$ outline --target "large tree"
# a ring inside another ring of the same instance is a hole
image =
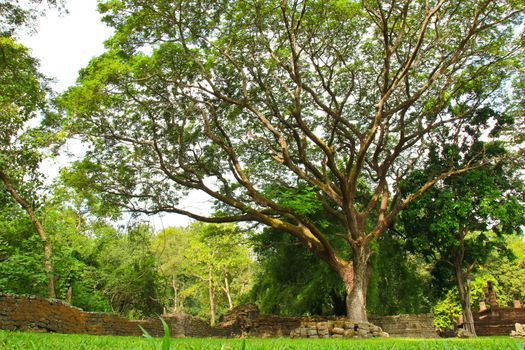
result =
[[[440,169],[417,188],[402,192],[399,185],[405,175],[421,165],[436,137],[445,135],[462,143],[476,142],[470,133],[464,131],[480,109],[493,102],[506,109],[508,81],[519,69],[523,56],[523,2],[508,0],[447,1],[443,0],[357,1],[300,0],[290,1],[173,1],[111,0],[99,4],[106,22],[115,28],[115,35],[107,43],[109,51],[92,61],[80,74],[78,84],[63,98],[69,110],[71,130],[85,136],[91,145],[84,161],[79,164],[88,185],[105,193],[105,198],[133,210],[147,213],[172,212],[209,222],[251,221],[261,223],[295,236],[339,275],[346,285],[348,318],[366,320],[367,267],[371,252],[369,243],[383,233],[402,209],[437,182],[488,161],[482,152],[460,164]],[[323,226],[315,223],[295,207],[277,199],[271,189],[310,186],[320,204],[342,228],[339,234],[347,243],[351,254],[341,253],[324,232]],[[179,199],[193,190],[203,192],[220,204],[218,213],[210,218],[183,206]],[[372,190],[365,199],[357,196],[360,183]]]

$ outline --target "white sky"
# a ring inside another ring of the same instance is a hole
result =
[[[32,55],[40,61],[40,71],[49,78],[54,78],[53,88],[58,94],[75,83],[79,70],[87,65],[92,58],[105,52],[103,42],[111,36],[112,30],[100,21],[100,15],[97,11],[97,0],[67,0],[66,6],[68,13],[60,14],[56,11],[48,11],[47,15],[39,20],[36,33],[30,35],[26,34],[20,35],[20,41],[32,50]],[[162,217],[158,215],[150,218],[156,229],[171,226],[186,226],[190,220],[186,217],[173,214],[167,214]],[[184,202],[184,206],[200,214],[204,214],[209,211],[210,205],[207,201],[205,196],[193,193]],[[44,164],[45,172],[50,177],[56,177],[58,173],[58,168],[67,164],[71,159],[64,154],[59,159],[49,161]],[[77,142],[71,142],[67,147],[69,152],[77,155],[82,153],[82,146]]]
[[[90,59],[104,52],[103,41],[111,36],[112,29],[104,25],[100,20],[100,16],[96,9],[97,5],[97,0],[68,0],[66,5],[69,13],[60,14],[56,11],[48,11],[47,15],[39,20],[36,34],[22,36],[21,40],[24,44],[32,49],[33,56],[39,59],[41,71],[49,77],[57,79],[53,87],[59,93],[75,82],[79,69],[87,65]]]

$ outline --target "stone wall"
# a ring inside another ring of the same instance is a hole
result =
[[[258,307],[254,304],[245,304],[235,308],[223,315],[220,320],[219,326],[230,331],[234,335],[241,335],[259,337],[270,337],[281,336],[321,338],[333,337],[337,338],[348,337],[366,337],[385,336],[381,328],[369,323],[349,322],[345,317],[316,316],[294,317],[289,317],[260,314]]]
[[[509,335],[514,328],[516,323],[520,323],[525,324],[525,309],[521,308],[511,308],[492,306],[491,308],[480,312],[473,311],[475,327],[477,335],[486,336],[505,335]]]
[[[163,328],[159,318],[140,320],[129,320],[114,314],[91,312],[85,312],[78,308],[72,307],[60,301],[34,297],[0,294],[0,329],[15,330],[29,330],[43,332],[78,333],[84,333],[98,335],[142,335],[139,325],[153,335],[159,336],[163,334]],[[186,315],[163,315],[164,319],[170,328],[172,336],[222,336],[227,334],[225,330],[212,328],[205,321]]]
[[[221,317],[218,327],[211,327],[203,320],[183,314],[162,316],[170,328],[172,336],[208,337],[213,336],[233,337],[240,336],[266,337],[285,336],[311,336],[323,337],[327,336],[344,337],[362,336],[366,337],[380,335],[382,330],[394,336],[435,337],[431,316],[402,316],[370,317],[371,324],[349,322],[343,318],[315,316],[309,317],[285,317],[260,314],[258,307],[252,303],[235,308]],[[164,333],[160,320],[156,318],[141,320],[129,320],[114,314],[91,312],[86,312],[57,300],[34,297],[0,294],[0,329],[69,333],[83,333],[99,335],[142,335],[139,325],[153,335],[159,336]]]
[[[423,314],[421,315],[407,315],[385,316],[370,316],[368,321],[382,328],[383,331],[394,337],[434,338],[439,337],[433,323],[433,316],[430,314]]]
[[[244,304],[236,307],[223,315],[220,320],[218,327],[228,332],[234,336],[272,337],[279,336],[289,336],[292,330],[300,326],[301,322],[301,318],[295,317],[286,317],[261,314],[256,304]]]

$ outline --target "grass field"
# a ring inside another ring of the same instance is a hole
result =
[[[395,338],[362,340],[358,339],[289,339],[285,338],[271,339],[250,338],[246,339],[194,338],[183,338],[171,339],[170,349],[193,350],[207,349],[226,350],[291,350],[295,349],[324,350],[362,349],[367,350],[424,350],[428,349],[437,350],[461,350],[466,349],[489,350],[525,350],[525,340],[518,340],[507,337],[483,337],[475,339],[413,339]],[[137,349],[160,350],[162,339],[147,339],[140,337],[125,337],[57,334],[14,332],[0,331],[0,349],[19,350],[47,349],[72,350],[111,349]]]

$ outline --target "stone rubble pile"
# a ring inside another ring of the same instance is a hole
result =
[[[265,337],[285,336],[289,335],[291,331],[300,325],[300,319],[296,317],[286,317],[271,315],[266,315],[260,314],[259,308],[254,304],[245,304],[236,307],[224,314],[221,318],[218,328],[230,332],[230,336],[242,336]]]
[[[525,325],[519,324],[521,323],[516,323],[515,326],[515,330],[513,331],[511,331],[511,337],[518,338],[525,338]]]
[[[311,322],[301,322],[301,326],[293,330],[290,334],[290,338],[359,338],[382,337],[389,337],[388,333],[383,332],[381,328],[372,324],[364,322],[356,322],[340,320],[335,320],[333,321]]]

